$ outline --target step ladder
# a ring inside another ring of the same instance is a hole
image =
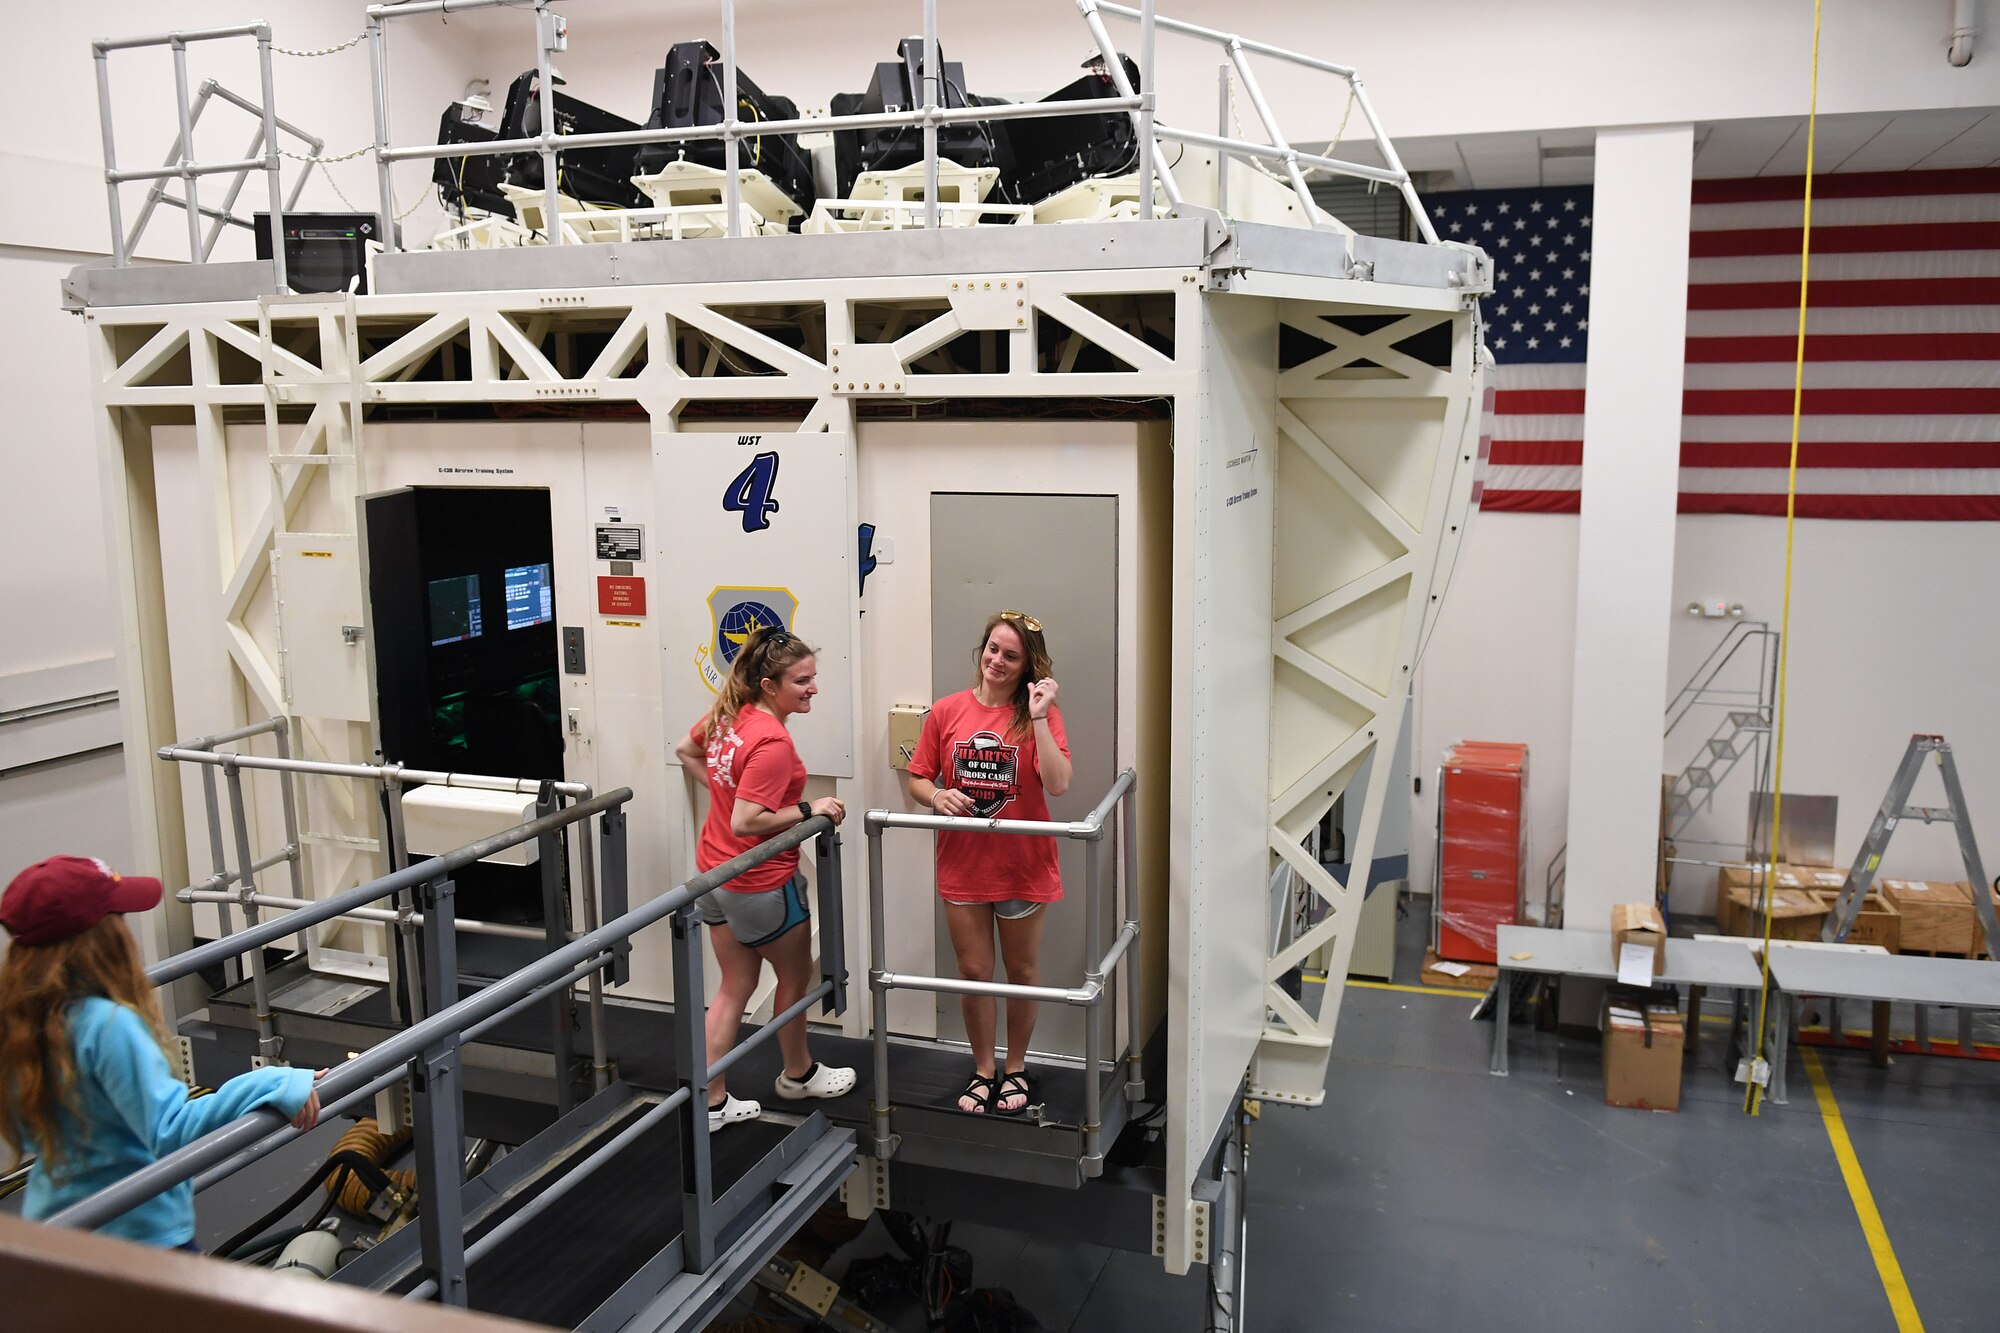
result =
[[[1885,849],[1896,827],[1902,820],[1917,819],[1926,824],[1945,822],[1954,826],[1972,892],[1974,907],[1988,953],[1999,952],[2000,930],[1990,886],[1976,844],[1951,748],[1942,736],[1914,734],[1824,926],[1822,940],[1832,942],[1845,940],[1875,879]],[[1907,804],[1927,757],[1935,756],[1947,803],[1944,807],[1915,806]]]

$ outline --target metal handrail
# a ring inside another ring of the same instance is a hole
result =
[[[249,925],[258,925],[260,908],[299,912],[315,902],[305,894],[302,872],[303,846],[292,779],[304,775],[376,781],[387,795],[389,871],[405,868],[407,847],[397,793],[412,783],[556,798],[590,799],[589,784],[414,769],[398,765],[353,764],[291,758],[288,720],[281,715],[221,733],[163,747],[156,753],[162,761],[193,763],[201,769],[214,872],[205,882],[184,888],[175,895],[180,902],[216,902],[222,936],[232,934],[231,906],[241,908]],[[281,852],[253,861],[241,770],[277,771],[282,777],[285,845]],[[397,925],[406,975],[419,973],[417,931],[427,919],[405,899],[392,910],[358,906],[340,914],[353,919]],[[280,1050],[262,952],[251,953],[249,965],[260,1055],[274,1061]],[[602,979],[594,974],[587,989],[595,1087],[601,1091],[610,1081]],[[598,889],[593,851],[587,838],[578,846],[585,931],[599,924]],[[557,940],[557,925],[546,921],[543,931],[464,919],[453,924],[469,933]],[[239,868],[230,870],[213,772],[219,768],[226,779]],[[293,891],[288,897],[259,893],[256,874],[287,862]],[[268,733],[275,736],[276,757],[218,748]],[[555,1014],[557,1055],[567,1058],[567,1015]],[[421,1017],[421,999],[413,988],[407,992],[412,1017]],[[401,996],[391,993],[392,1016],[401,1019]]]
[[[1666,710],[1668,720],[1663,735],[1670,735],[1697,703],[1706,702],[1702,696],[1711,692],[1711,684],[1729,664],[1742,646],[1757,637],[1776,637],[1777,633],[1764,621],[1740,621],[1731,626],[1668,704]],[[1759,690],[1757,694],[1760,701],[1763,695]]]
[[[488,1238],[468,1249],[463,1236],[458,1144],[463,1121],[459,1058],[464,1042],[589,971],[609,967],[637,932],[671,917],[675,936],[676,1035],[681,1059],[678,1089],[648,1113],[649,1123],[678,1108],[687,1111],[686,1140],[695,1169],[687,1198],[686,1261],[697,1272],[712,1265],[723,1224],[715,1217],[708,1158],[705,1095],[697,1105],[693,1092],[822,999],[841,1011],[845,1003],[845,961],[837,934],[823,945],[823,980],[802,999],[709,1066],[705,1050],[697,902],[735,877],[818,838],[821,910],[837,920],[840,885],[838,842],[831,819],[816,815],[462,999],[436,1008],[429,1016],[337,1066],[317,1086],[325,1116],[336,1114],[411,1074],[417,1091],[419,1193],[425,1200],[423,1259],[427,1275],[410,1296],[439,1295],[447,1304],[465,1304],[465,1266],[499,1242]],[[223,1127],[66,1208],[48,1220],[61,1226],[96,1227],[197,1174],[206,1187],[298,1136],[278,1111],[266,1107]],[[443,926],[450,925],[450,871],[523,841],[552,837],[557,828],[599,815],[608,874],[623,874],[625,805],[633,793],[622,788],[391,874],[314,908],[325,920],[353,901],[380,899],[421,880],[434,891]],[[256,949],[287,923],[274,923],[165,961],[151,972],[170,979],[209,964],[221,951]],[[592,1171],[629,1139],[623,1134],[595,1151],[571,1170]],[[550,1190],[525,1203],[517,1214],[524,1220],[554,1203],[567,1190]],[[449,962],[448,929],[427,940],[435,962]],[[445,982],[433,969],[433,988]]]
[[[273,941],[304,925],[331,918],[350,906],[374,902],[404,888],[445,878],[454,870],[562,826],[623,805],[633,797],[629,787],[611,793],[363,885],[300,912],[297,917],[271,923],[177,954],[147,969],[147,979],[157,987]],[[334,1068],[319,1084],[323,1109],[339,1102],[368,1080],[403,1062],[436,1037],[458,1033],[541,981],[555,979],[613,942],[586,937],[442,1011]],[[95,1227],[214,1164],[284,1120],[276,1111],[264,1109],[166,1156],[56,1214],[51,1220],[64,1225]]]
[[[1154,0],[1136,7],[1076,0],[1117,97],[948,107],[942,104],[937,0],[923,0],[925,69],[921,105],[894,112],[754,121],[738,119],[735,3],[721,3],[721,81],[726,119],[713,125],[649,128],[578,135],[557,133],[551,55],[562,19],[542,0],[418,0],[414,3],[369,5],[366,30],[373,88],[374,143],[385,251],[400,249],[390,169],[396,162],[523,153],[541,156],[546,217],[560,216],[557,154],[564,150],[720,140],[723,146],[723,207],[729,237],[743,235],[739,153],[742,140],[763,135],[889,128],[920,128],[923,140],[925,229],[939,227],[937,140],[941,125],[1124,112],[1133,121],[1137,144],[1140,218],[1153,218],[1155,183],[1176,210],[1185,199],[1160,147],[1163,140],[1214,147],[1222,154],[1218,200],[1226,202],[1228,165],[1232,154],[1281,164],[1311,221],[1317,214],[1302,168],[1318,169],[1398,187],[1426,243],[1440,241],[1355,69],[1219,30],[1157,16]],[[268,172],[273,235],[281,236],[283,213],[296,204],[303,173],[288,200],[281,199],[279,129],[307,139],[317,160],[321,144],[276,117],[273,106],[271,25],[261,23],[94,41],[115,265],[126,267],[136,238],[158,202],[180,205],[188,214],[191,261],[203,263],[226,222],[247,172]],[[389,133],[388,21],[484,8],[530,8],[536,20],[535,66],[542,134],[477,143],[392,146]],[[1220,45],[1272,142],[1268,145],[1217,135],[1156,123],[1154,34],[1160,29]],[[1345,79],[1387,166],[1380,168],[1299,150],[1286,141],[1248,63],[1251,52]],[[107,58],[109,51],[166,44],[174,53],[181,136],[166,165],[156,169],[120,169],[116,161]],[[222,90],[210,79],[190,108],[185,55],[189,42],[252,35],[259,43],[262,106]],[[202,164],[189,159],[193,123],[212,91],[262,117],[260,133],[243,159]],[[182,179],[186,198],[170,199],[155,187],[130,238],[122,222],[119,187],[124,181]],[[1139,22],[1139,85],[1135,88],[1103,23],[1105,13]],[[195,185],[199,176],[237,172],[222,210],[201,206]],[[283,245],[272,246],[277,291],[289,291]],[[553,245],[577,242],[552,225],[543,239]],[[205,243],[200,234],[204,216],[216,222]]]
[[[1136,770],[1121,770],[1106,794],[1083,820],[1064,822],[908,814],[873,808],[866,813],[871,915],[871,990],[873,997],[874,1098],[871,1104],[875,1156],[885,1160],[893,1155],[897,1140],[891,1129],[887,993],[896,988],[1070,1005],[1091,1011],[1085,1022],[1085,1086],[1083,1171],[1088,1177],[1101,1173],[1101,1037],[1094,1012],[1107,991],[1106,980],[1124,963],[1128,1028],[1126,1096],[1129,1103],[1141,1100],[1138,970],[1124,959],[1141,930],[1135,915],[1124,922],[1108,951],[1101,952],[1101,861],[1107,821],[1118,807],[1128,909],[1136,912]],[[887,969],[883,833],[889,828],[1028,836],[1053,836],[1086,843],[1084,952],[1087,963],[1083,984],[1073,989],[893,972]]]
[[[1304,164],[1340,174],[1396,185],[1426,244],[1441,243],[1408,172],[1385,131],[1356,69],[1215,29],[1157,15],[1150,0],[1139,9],[1100,0],[1076,0],[1111,63],[1111,71],[1123,92],[1130,92],[1096,14],[1100,11],[1140,22],[1145,65],[1151,65],[1154,28],[1164,29],[1222,47],[1247,97],[1271,139],[1270,146],[1155,124],[1141,127],[1142,138],[1150,135],[1281,162],[1309,220],[1316,206],[1299,165]],[[1379,168],[1298,151],[1287,142],[1247,60],[1252,52],[1346,79],[1356,106],[1361,109],[1387,167]],[[1142,199],[1150,199],[1151,175],[1142,180]],[[1151,88],[1150,67],[1141,82]]]
[[[999,104],[951,109],[941,104],[942,80],[938,65],[938,0],[924,0],[925,79],[923,105],[905,111],[768,121],[739,120],[734,0],[722,0],[722,102],[728,118],[713,125],[563,135],[555,132],[549,27],[554,20],[547,0],[533,0],[537,24],[536,63],[541,135],[471,144],[391,146],[388,139],[387,20],[455,10],[518,6],[518,0],[422,0],[408,4],[373,4],[367,9],[374,96],[378,182],[384,219],[395,215],[389,170],[396,161],[532,152],[542,155],[546,217],[559,217],[557,153],[563,149],[720,140],[724,146],[724,207],[729,237],[742,235],[739,140],[767,134],[813,133],[841,129],[920,127],[924,139],[926,228],[937,228],[937,130],[940,125],[1123,111],[1149,118],[1152,98],[1121,85],[1121,98]],[[546,237],[548,244],[563,244],[562,228],[550,227]],[[398,248],[392,228],[384,227],[384,249]],[[1114,79],[1125,86],[1123,73],[1114,63]]]
[[[211,98],[218,98],[260,119],[258,131],[245,153],[254,159],[263,147],[262,107],[211,78],[203,82],[191,108],[187,123],[190,131],[198,124]],[[246,169],[237,173],[219,209],[200,205],[198,211],[213,221],[199,255],[204,263],[209,258],[226,225],[254,230],[254,222],[234,214],[234,205],[250,172]],[[280,117],[273,117],[277,127],[304,143],[308,150],[305,168],[296,175],[283,207],[285,213],[295,212],[300,198],[324,145],[323,141]],[[163,204],[187,210],[189,202],[166,194],[167,179],[157,179],[124,241],[128,254],[134,253],[158,205]],[[164,167],[174,170],[185,155],[185,145],[178,137],[168,152]]]
[[[289,292],[283,221],[288,205],[282,190],[282,162],[272,63],[272,29],[267,22],[180,31],[134,37],[93,40],[92,47],[96,76],[114,266],[127,267],[132,256],[122,218],[120,187],[125,181],[179,177],[183,182],[183,206],[188,223],[190,262],[201,263],[208,257],[201,226],[205,212],[199,201],[197,178],[233,170],[241,178],[254,170],[263,170],[267,177],[274,285],[280,295]],[[230,162],[199,163],[192,160],[193,110],[190,103],[186,54],[189,43],[251,35],[257,42],[261,95],[259,144],[262,154]],[[172,49],[179,129],[177,161],[157,170],[121,170],[117,167],[108,56],[113,51],[165,45]],[[228,195],[233,205],[236,187]]]
[[[1752,755],[1756,770],[1749,843],[1759,847],[1767,836],[1761,803],[1754,800],[1755,794],[1764,790],[1774,753],[1769,734],[1775,702],[1780,633],[1762,621],[1742,621],[1730,626],[1667,707],[1668,721],[1663,734],[1670,738],[1679,724],[1699,705],[1755,713],[1760,726],[1752,735]],[[1718,689],[1714,683],[1744,647],[1754,639],[1758,644],[1757,689]],[[1669,834],[1679,838],[1697,813],[1712,806],[1717,789],[1713,786],[1693,787],[1683,793],[1676,778],[1674,793],[1687,798],[1687,805],[1669,824]],[[1726,719],[1716,734],[1730,723]]]
[[[495,834],[445,854],[429,858],[312,904],[290,915],[196,947],[147,968],[147,978],[157,986],[185,977],[230,958],[245,954],[306,928],[332,919],[355,907],[367,906],[400,891],[420,887],[516,845],[550,835],[561,828],[630,801],[631,789],[624,787]]]

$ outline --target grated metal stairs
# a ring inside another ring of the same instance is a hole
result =
[[[1671,840],[1684,833],[1696,814],[1711,805],[1714,794],[1737,764],[1756,753],[1771,730],[1771,710],[1762,705],[1752,709],[1730,709],[1674,781],[1666,795],[1666,836]]]
[[[1738,621],[1730,627],[1665,708],[1664,736],[1669,738],[1697,707],[1723,707],[1723,717],[1663,793],[1663,836],[1669,842],[1681,840],[1697,815],[1711,805],[1716,792],[1734,769],[1747,758],[1752,762],[1756,785],[1752,795],[1767,788],[1775,707],[1779,633],[1763,621]],[[1551,859],[1546,873],[1542,925],[1560,925],[1567,852],[1566,841]],[[1754,688],[1724,686],[1718,682],[1740,658],[1746,667],[1755,652],[1756,675]],[[1752,828],[1750,842],[1757,843],[1766,830]],[[1763,808],[1753,800],[1752,811]]]

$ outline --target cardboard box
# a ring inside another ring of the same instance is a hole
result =
[[[1901,945],[1901,917],[1895,905],[1879,892],[1869,892],[1845,939],[1845,943],[1879,945],[1891,953],[1899,952]],[[1830,911],[1838,897],[1838,892],[1824,892],[1817,895]]]
[[[1613,965],[1617,967],[1623,946],[1627,944],[1653,949],[1652,975],[1661,975],[1664,970],[1666,930],[1658,909],[1651,903],[1614,905],[1611,923]]]
[[[1679,1010],[1666,1006],[1650,1006],[1645,1010],[1614,1000],[1606,1005],[1603,1027],[1603,1066],[1606,1105],[1675,1112],[1679,1107],[1685,1029]]]
[[[1827,905],[1816,893],[1801,889],[1777,889],[1772,897],[1772,939],[1819,940],[1828,910]],[[1719,929],[1726,934],[1762,938],[1764,903],[1761,895],[1751,887],[1731,887],[1724,890],[1718,901],[1717,917]]]
[[[1895,906],[1901,917],[1900,949],[1910,951],[1966,956],[1972,955],[1978,934],[1970,885],[1965,882],[1918,881],[1887,879],[1881,882],[1881,893]]]

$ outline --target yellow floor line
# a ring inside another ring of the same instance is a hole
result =
[[[1808,1047],[1801,1054],[1830,1140],[1900,1333],[1923,1333],[1923,1325],[1846,1130],[1842,1117],[1816,1051]]]
[[[1398,984],[1350,978],[1345,982],[1346,986],[1408,993],[1427,994],[1472,999],[1477,999],[1485,992],[1478,990]]]

